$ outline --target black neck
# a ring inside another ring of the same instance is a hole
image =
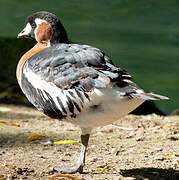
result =
[[[68,37],[67,33],[65,29],[61,23],[56,24],[58,25],[53,26],[54,33],[53,34],[50,43],[51,41],[52,46],[54,44],[62,43],[69,44],[70,42],[68,38]]]

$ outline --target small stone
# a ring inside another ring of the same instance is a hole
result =
[[[117,148],[112,148],[111,150],[111,154],[116,155],[116,156],[119,155],[120,151],[121,153],[121,147]]]
[[[136,180],[136,178],[134,177],[125,177],[124,180]]]
[[[159,148],[154,148],[155,151],[159,151],[157,152],[164,150],[162,148],[158,147]]]
[[[21,175],[23,174],[23,170],[20,168],[18,168],[16,172]]]
[[[140,136],[136,138],[136,141],[143,141],[145,139],[144,136]]]
[[[117,148],[112,148],[111,150],[111,154],[116,154],[117,150]]]
[[[132,130],[128,135],[128,137],[133,137],[134,136],[134,132]]]
[[[173,136],[169,136],[169,139],[173,141],[175,141],[179,140],[179,135],[171,135]]]
[[[159,157],[155,157],[155,160],[162,161],[166,160],[165,159],[164,157],[160,156]]]
[[[97,162],[98,160],[99,159],[94,157],[89,160],[92,162]]]

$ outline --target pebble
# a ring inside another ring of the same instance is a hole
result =
[[[129,137],[133,137],[134,136],[134,132],[132,131],[131,131],[128,136]]]
[[[112,148],[111,150],[111,154],[116,155],[116,156],[119,155],[122,150],[121,151],[121,147],[117,148]]]
[[[99,159],[94,157],[89,160],[92,162],[97,162],[98,160]]]
[[[136,180],[136,178],[134,177],[126,177],[122,180]]]

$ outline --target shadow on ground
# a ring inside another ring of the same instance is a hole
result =
[[[175,170],[171,168],[172,169],[151,168],[153,167],[149,168],[144,168],[144,167],[142,168],[131,169],[125,170],[121,170],[121,175],[125,177],[131,177],[131,176],[139,178],[137,179],[142,179],[147,178],[151,180],[178,180],[179,178],[179,171]]]

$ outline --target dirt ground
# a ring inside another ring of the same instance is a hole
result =
[[[86,159],[86,165],[84,169],[84,174],[75,173],[73,179],[98,180],[135,180],[133,179],[144,180],[179,180],[179,116],[160,116],[153,114],[145,116],[141,116],[129,115],[119,120],[111,125],[94,129],[89,142],[89,146]],[[52,171],[53,167],[65,165],[73,165],[76,161],[80,151],[80,146],[77,144],[53,144],[54,141],[73,140],[80,142],[80,129],[74,125],[59,121],[50,119],[32,108],[17,106],[12,106],[0,105],[0,180],[4,179],[31,180],[46,180],[58,173]],[[48,137],[40,140],[27,141],[30,136],[35,134],[43,135]],[[61,177],[56,179],[70,179]]]

